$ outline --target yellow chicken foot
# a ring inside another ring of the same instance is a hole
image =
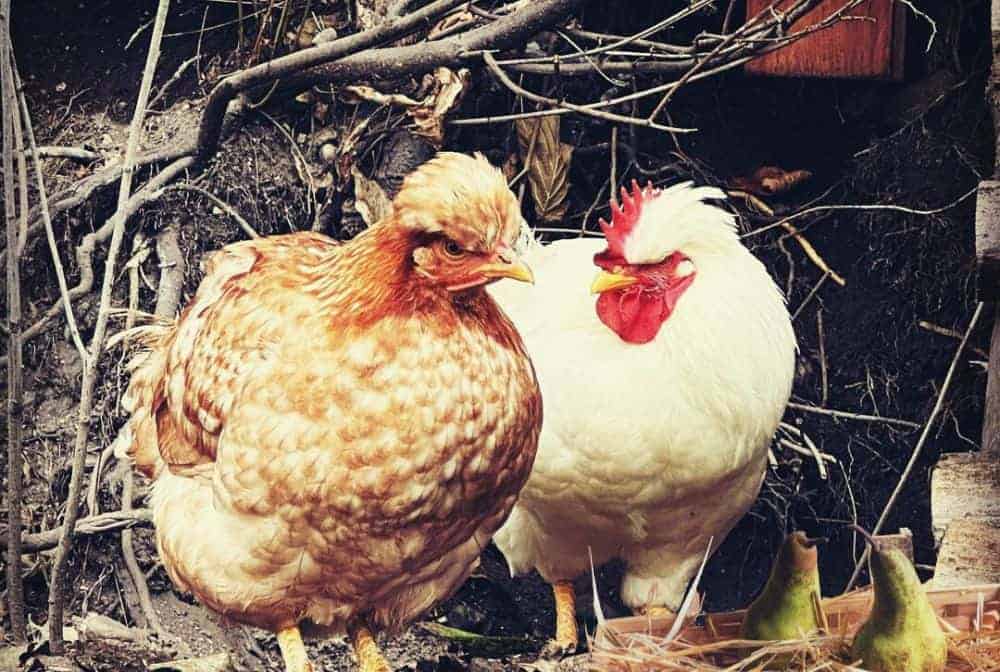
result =
[[[575,607],[575,595],[572,582],[565,581],[552,584],[555,601],[556,631],[555,638],[546,645],[542,652],[543,656],[559,656],[575,651],[578,643],[578,634]]]
[[[647,605],[635,608],[633,611],[636,615],[645,616],[651,618],[676,617],[677,611],[662,605]],[[699,614],[701,610],[701,596],[696,594],[692,600],[691,604],[686,613],[686,618],[690,618]]]
[[[277,632],[277,639],[287,672],[313,672],[313,668],[308,658],[300,632],[297,625]]]
[[[347,628],[358,663],[360,672],[391,672],[391,667],[380,652],[372,634],[368,627],[362,624],[352,624]]]
[[[658,618],[672,616],[676,615],[673,611],[663,606],[651,606],[638,610],[641,614],[650,618]]]

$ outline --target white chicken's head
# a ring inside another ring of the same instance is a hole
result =
[[[416,272],[430,283],[454,293],[476,288],[502,278],[510,278],[528,282],[534,281],[531,272],[519,259],[513,248],[523,221],[518,202],[508,187],[502,172],[477,153],[473,156],[443,151],[408,176],[393,203],[396,223],[411,232],[413,238],[412,261]]]
[[[611,201],[612,223],[599,220],[609,247],[594,257],[594,263],[602,269],[591,287],[592,293],[600,293],[596,310],[601,321],[627,342],[641,344],[652,340],[673,311],[683,293],[695,282],[701,263],[718,256],[744,251],[736,233],[732,214],[706,201],[726,198],[721,190],[710,187],[696,187],[689,181],[660,190],[648,185],[642,189],[633,181],[631,194],[623,186],[621,203]]]

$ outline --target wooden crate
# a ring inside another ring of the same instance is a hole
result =
[[[944,589],[928,589],[928,597],[942,619],[958,630],[968,632],[974,630],[974,621],[978,613],[980,596],[983,601],[983,630],[1000,630],[1000,584],[984,584]],[[634,616],[608,620],[599,626],[595,635],[595,656],[599,661],[602,644],[627,642],[631,635],[662,637],[668,633],[674,621],[673,616],[653,617]],[[831,633],[851,636],[867,618],[871,608],[872,596],[870,587],[841,596],[822,600],[823,610],[828,620]],[[681,630],[680,638],[696,645],[738,639],[740,628],[746,612],[739,610],[706,615],[700,623],[690,622]]]
[[[903,79],[903,66],[905,43],[906,6],[896,0],[869,0],[848,11],[847,16],[865,18],[842,21],[749,62],[745,66],[746,73],[775,76],[899,80]],[[799,32],[825,19],[844,5],[845,0],[824,0],[789,28],[788,35]],[[747,0],[747,16],[752,18],[769,7],[773,0]],[[791,0],[777,3],[779,8],[791,5]]]

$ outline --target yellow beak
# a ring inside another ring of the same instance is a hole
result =
[[[638,282],[638,278],[624,274],[601,271],[595,278],[590,288],[591,294],[597,294],[630,286]]]
[[[530,268],[518,259],[511,262],[495,262],[484,264],[477,269],[478,273],[491,280],[495,279],[508,278],[532,284],[534,284],[534,277]]]

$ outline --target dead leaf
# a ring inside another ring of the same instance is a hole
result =
[[[364,176],[356,166],[352,166],[351,171],[354,181],[355,207],[357,211],[361,216],[367,226],[371,226],[389,214],[392,209],[391,201],[377,182]]]
[[[731,181],[731,185],[736,188],[757,195],[764,196],[782,194],[798,186],[812,177],[812,173],[807,170],[799,170],[787,171],[777,166],[762,166],[749,176],[736,177]]]
[[[355,7],[357,27],[362,31],[370,30],[384,22],[389,10],[390,0],[360,0],[354,3]]]
[[[501,169],[507,182],[510,183],[517,174],[518,172],[518,155],[515,153],[511,153],[504,162]]]
[[[566,200],[569,187],[568,173],[574,147],[560,142],[559,138],[560,116],[546,116],[515,121],[520,153],[528,167],[528,177],[537,216],[543,222],[557,222],[565,215],[568,205]]]
[[[355,155],[358,144],[365,135],[368,127],[374,117],[370,115],[362,118],[343,136],[343,140],[337,146],[338,151],[337,158],[334,164],[338,189],[343,187],[351,177],[355,159]]]
[[[318,16],[311,15],[306,18],[298,29],[287,32],[285,38],[286,44],[294,50],[306,49],[314,46],[316,36],[323,31],[332,29],[335,31],[339,22],[337,15],[330,14]]]
[[[467,85],[469,77],[468,68],[456,71],[440,66],[433,73],[428,92],[420,101],[402,94],[387,94],[365,85],[356,85],[345,87],[345,92],[357,99],[365,100],[379,104],[400,106],[405,108],[414,122],[414,133],[427,139],[439,148],[444,140],[444,117],[458,102]]]
[[[321,124],[325,122],[329,111],[329,104],[318,100],[313,103],[312,115],[315,120]]]
[[[474,18],[474,16],[471,12],[463,10],[446,16],[430,29],[427,36],[427,40],[432,40],[436,37],[461,24]]]

